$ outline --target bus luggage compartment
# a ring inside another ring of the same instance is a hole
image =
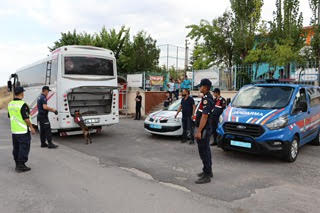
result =
[[[69,108],[71,115],[73,115],[75,110],[79,110],[83,116],[98,115],[105,115],[111,113],[112,105],[112,101],[113,89],[109,87],[98,87],[82,87],[74,88],[68,92],[67,96]]]

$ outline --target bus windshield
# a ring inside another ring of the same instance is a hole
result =
[[[64,58],[65,72],[66,75],[88,75],[109,76],[114,76],[113,61],[113,60],[102,58],[89,57],[79,56],[65,56]]]
[[[291,87],[277,86],[250,86],[240,90],[238,95],[235,98],[232,103],[233,107],[243,108],[262,109],[278,109],[286,107],[289,103],[291,97],[294,90],[295,89]]]

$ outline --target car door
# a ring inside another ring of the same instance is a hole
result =
[[[306,137],[308,137],[308,135],[307,126],[310,119],[310,115],[309,106],[308,102],[307,95],[305,88],[300,88],[295,98],[292,110],[292,114],[294,119],[294,123],[299,127],[300,131],[300,137],[301,135],[300,141],[300,145],[306,143]],[[302,107],[305,106],[307,107]]]

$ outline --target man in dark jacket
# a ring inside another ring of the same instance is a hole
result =
[[[141,96],[139,91],[137,91],[136,94],[136,99],[135,97],[136,105],[136,112],[134,121],[135,120],[140,120],[141,116],[141,112],[142,100],[142,96]]]
[[[182,94],[183,99],[182,97],[181,103],[179,107],[175,116],[176,118],[182,109],[182,125],[183,129],[182,142],[183,143],[187,142],[188,138],[188,132],[190,136],[190,144],[193,144],[194,142],[194,137],[193,126],[192,117],[194,113],[196,108],[194,100],[190,95],[190,91],[187,89],[183,89]]]
[[[215,88],[213,92],[214,98],[214,104],[212,116],[212,129],[213,141],[211,144],[211,146],[217,145],[217,135],[216,130],[218,126],[219,120],[220,115],[221,115],[226,107],[226,101],[221,95],[220,89],[219,88]]]

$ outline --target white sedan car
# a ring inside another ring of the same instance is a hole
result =
[[[183,132],[181,118],[182,120],[182,113],[180,112],[177,117],[176,119],[175,116],[179,107],[181,103],[181,99],[179,99],[171,104],[168,108],[167,110],[162,110],[152,113],[145,119],[144,123],[144,127],[146,131],[152,134],[162,135],[173,136],[181,136]],[[201,98],[196,98],[194,97],[195,104],[197,107],[201,100]]]

